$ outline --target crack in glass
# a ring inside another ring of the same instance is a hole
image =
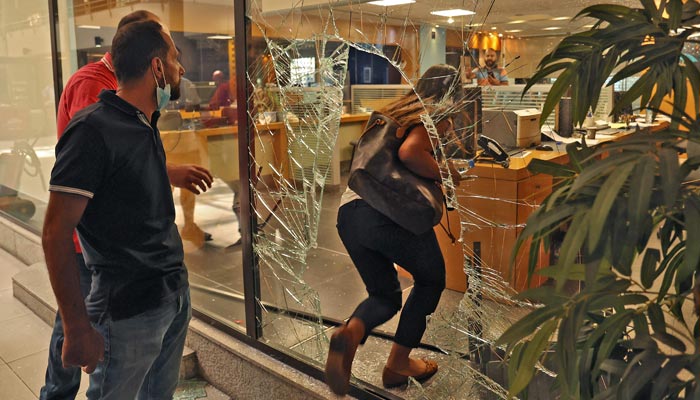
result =
[[[301,2],[275,9],[254,0],[249,17],[261,41],[254,46],[263,54],[252,60],[247,79],[253,90],[251,117],[256,122],[255,143],[249,154],[259,175],[250,182],[254,197],[253,209],[258,221],[253,246],[260,268],[263,341],[287,350],[323,369],[327,353],[328,339],[332,327],[347,318],[366,292],[334,229],[339,196],[345,186],[349,156],[369,113],[413,88],[429,56],[430,41],[441,34],[423,20],[393,16],[391,6],[382,11],[352,2]],[[525,226],[525,219],[504,219],[499,211],[527,214],[535,209],[552,183],[538,186],[539,192],[523,197],[497,186],[501,167],[483,168],[477,173],[468,172],[459,186],[442,160],[474,158],[477,153],[476,136],[485,122],[476,111],[482,91],[467,85],[461,102],[433,104],[428,108],[445,110],[443,115],[425,113],[421,118],[433,142],[435,156],[440,165],[448,212],[457,241],[451,244],[436,226],[443,252],[457,252],[466,286],[464,293],[447,289],[436,312],[430,318],[419,354],[437,359],[441,370],[428,386],[412,381],[407,389],[391,391],[402,398],[509,398],[506,387],[507,371],[502,361],[503,350],[494,345],[496,339],[513,323],[537,306],[514,295],[519,292],[508,281],[524,285],[524,276],[511,277],[509,267],[514,235]],[[390,345],[389,340],[397,321],[393,318],[359,350],[352,371],[357,385],[381,386],[381,369]],[[355,99],[349,82],[373,82],[380,73],[393,74],[404,86],[371,88],[371,96]],[[460,73],[465,73],[469,65],[481,64],[467,48],[477,30],[463,29],[456,31],[461,41]],[[463,8],[483,10],[496,2],[460,2],[438,1],[435,7],[459,4]],[[454,115],[454,127],[445,135],[439,134],[434,122],[447,114]],[[473,26],[485,26],[488,17],[466,17],[461,21]],[[510,97],[498,105],[503,109],[518,106],[520,100]],[[402,287],[407,294],[411,284],[410,278],[400,272]],[[359,64],[361,59],[383,64],[381,68]],[[350,121],[362,121],[349,133]],[[284,128],[272,128],[272,118]],[[429,49],[417,54],[417,45]],[[513,68],[533,67],[526,63]],[[484,206],[495,212],[483,213]],[[480,249],[476,244],[491,243]]]

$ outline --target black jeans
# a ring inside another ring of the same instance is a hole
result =
[[[364,322],[366,329],[363,344],[371,330],[393,317],[401,308],[402,297],[400,285],[394,263],[398,264],[412,274],[414,281],[414,286],[404,306],[394,340],[397,344],[412,348],[418,346],[426,328],[426,317],[435,311],[445,284],[445,264],[433,229],[420,235],[416,235],[404,229],[370,206],[363,200],[355,200],[339,208],[337,224],[339,234],[366,287],[369,296],[355,310],[352,316],[360,319]]]

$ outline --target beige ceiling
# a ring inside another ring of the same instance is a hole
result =
[[[290,3],[309,12],[320,6],[325,8],[330,3],[336,11],[335,18],[346,19],[384,19],[391,23],[432,24],[453,29],[469,29],[502,33],[525,37],[557,35],[580,30],[592,21],[588,20],[569,21],[573,16],[588,5],[603,3],[621,4],[640,8],[639,0],[472,0],[417,0],[414,4],[386,7],[382,7],[366,3],[370,0],[352,1],[327,1],[311,0],[301,1],[279,0],[256,0],[262,5],[263,13],[289,12]],[[429,14],[433,11],[457,8],[475,11],[475,15],[454,18],[454,22],[449,25],[446,18]],[[544,30],[553,27],[561,28],[554,30]],[[552,20],[555,18],[566,18],[566,20]]]

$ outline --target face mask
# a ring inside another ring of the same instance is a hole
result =
[[[165,85],[164,88],[161,88],[158,83],[155,73],[153,73],[154,79],[156,83],[156,99],[157,103],[156,108],[160,110],[164,109],[169,101],[171,96],[171,88],[164,76],[164,81]]]

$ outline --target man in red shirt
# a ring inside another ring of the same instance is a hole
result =
[[[107,53],[101,60],[84,66],[71,76],[62,92],[57,112],[57,130],[59,139],[74,114],[84,108],[98,101],[98,95],[103,89],[116,90],[118,85],[112,64],[111,54]],[[40,400],[74,398],[80,386],[81,369],[77,367],[64,368],[61,359],[63,340],[63,324],[59,313],[57,312],[49,349],[49,357],[44,386],[40,393]],[[172,185],[196,194],[203,192],[210,188],[213,180],[211,173],[205,168],[191,164],[167,164],[168,177]],[[87,269],[76,232],[73,237],[79,269],[81,291],[84,299],[89,293],[91,285],[91,272]],[[157,16],[147,11],[139,10],[129,14],[120,20],[117,30],[130,23],[148,20],[160,21]]]
[[[215,70],[212,74],[212,80],[216,83],[216,88],[215,92],[212,96],[209,105],[210,110],[217,110],[221,107],[226,107],[232,104],[232,98],[230,84],[223,72],[219,70]]]

